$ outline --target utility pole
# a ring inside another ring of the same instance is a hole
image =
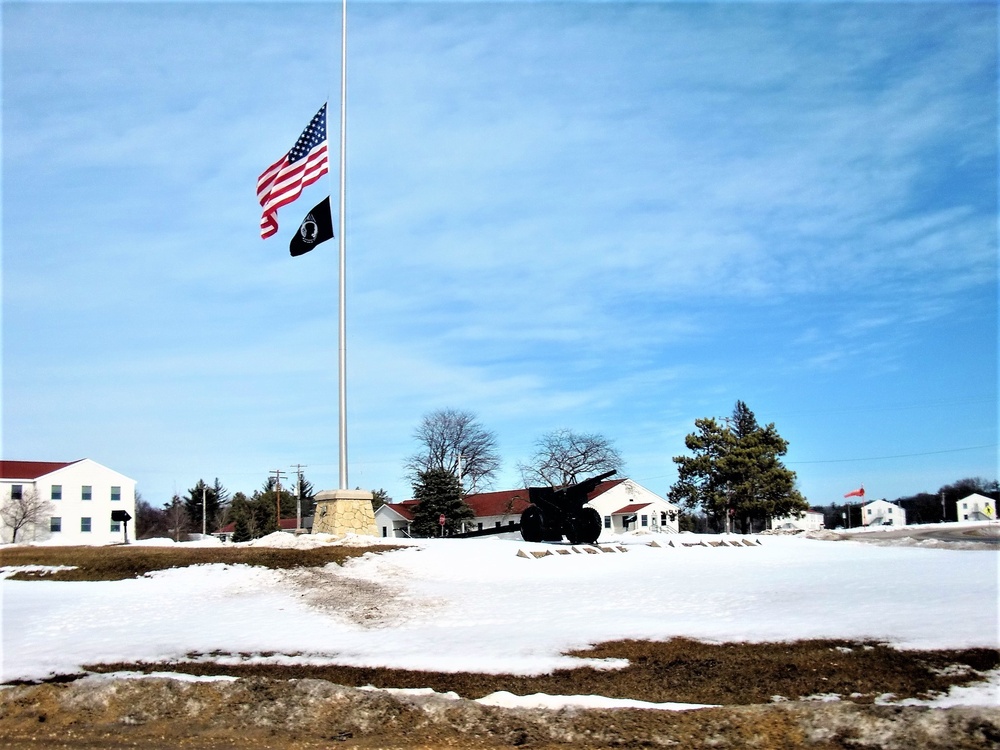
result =
[[[206,487],[203,483],[202,502],[202,535],[203,537],[207,534],[206,525]]]
[[[308,466],[297,464],[293,467],[296,468],[297,474],[297,516],[296,529],[297,531],[302,529],[302,469]]]
[[[279,470],[273,470],[269,473],[274,474],[275,480],[276,503],[277,507],[277,525],[279,531],[281,528],[281,508],[280,504],[281,480],[285,473]]]

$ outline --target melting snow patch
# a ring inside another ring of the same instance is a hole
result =
[[[637,709],[681,711],[718,707],[712,704],[657,703],[628,699],[622,699],[591,695],[551,695],[539,693],[525,696],[516,695],[505,691],[498,691],[477,700],[480,704],[504,708],[523,708],[556,710],[566,708],[595,709]]]

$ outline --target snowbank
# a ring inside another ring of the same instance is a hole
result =
[[[711,641],[765,641],[825,638],[880,641],[910,648],[998,647],[996,550],[959,551],[823,541],[781,536],[760,537],[760,546],[682,546],[721,538],[682,535],[660,538],[677,546],[650,547],[636,537],[591,554],[580,548],[491,539],[407,541],[402,549],[364,556],[316,570],[281,571],[245,566],[210,565],[161,571],[139,579],[110,582],[3,581],[2,679],[39,678],[96,662],[184,660],[188,654],[270,655],[255,658],[442,671],[471,671],[537,674],[584,663],[564,653],[606,640],[688,637]],[[337,540],[280,534],[259,544],[371,543],[370,539]]]

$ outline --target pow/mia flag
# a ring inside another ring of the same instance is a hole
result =
[[[331,214],[330,200],[328,196],[313,208],[306,216],[301,223],[298,230],[292,238],[289,246],[291,257],[299,256],[310,251],[316,246],[334,237]]]

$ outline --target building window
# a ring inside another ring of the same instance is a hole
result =
[[[16,484],[11,486],[11,500],[21,500],[23,492],[23,486],[19,484]]]
[[[482,531],[483,529],[483,523],[481,522],[480,521],[477,525],[477,530]]]
[[[121,500],[121,486],[111,486],[111,502],[117,502]]]
[[[604,516],[604,529],[608,529],[612,528],[612,520],[611,516]]]
[[[388,535],[388,531],[386,526],[383,526],[382,529],[382,537],[387,537]]]
[[[91,517],[81,517],[81,532],[91,532]]]
[[[642,514],[644,515],[641,515],[641,526],[643,527],[647,527],[648,525],[648,517],[646,514]]]
[[[92,486],[83,486],[81,493],[81,499],[84,501],[90,501],[92,498]]]
[[[113,533],[121,533],[121,523],[118,521],[112,521],[110,527],[110,531]]]
[[[60,501],[62,498],[62,485],[52,485],[51,490],[51,501]]]
[[[56,533],[61,532],[61,517],[50,517],[50,533]]]
[[[498,528],[501,527],[501,521],[496,521],[494,526]]]

